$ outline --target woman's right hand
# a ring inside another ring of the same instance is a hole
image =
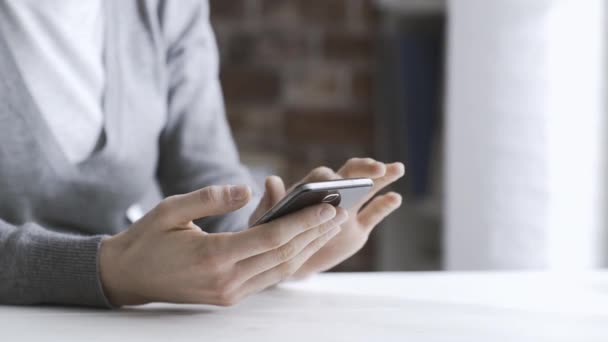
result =
[[[239,209],[249,201],[251,196],[249,188],[245,186],[212,186],[187,194],[168,197],[155,208],[125,231],[103,240],[100,249],[100,276],[105,294],[112,304],[116,306],[141,304],[160,301],[165,302],[233,305],[248,295],[258,292],[291,276],[310,257],[339,232],[341,223],[347,219],[346,211],[327,204],[313,206],[263,225],[235,233],[207,234],[191,221],[204,217],[223,214]]]

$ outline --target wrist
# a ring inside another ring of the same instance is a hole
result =
[[[123,265],[123,258],[126,248],[122,240],[125,238],[123,234],[117,234],[117,235],[105,238],[101,242],[99,254],[99,274],[104,294],[111,305],[118,307],[125,305],[142,303],[143,301],[136,296],[128,278],[128,271]]]

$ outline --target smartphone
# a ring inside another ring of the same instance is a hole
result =
[[[363,198],[371,189],[374,183],[370,178],[352,178],[350,179],[344,179],[300,184],[262,216],[254,225],[260,225],[315,204],[327,203],[337,207],[338,206],[349,209]]]

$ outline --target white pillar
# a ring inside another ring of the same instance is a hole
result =
[[[601,265],[605,251],[605,218],[602,198],[605,194],[605,157],[608,152],[603,143],[606,133],[604,99],[604,6],[604,0],[579,1],[575,0],[452,0],[449,4],[448,91],[446,129],[446,204],[445,265],[449,269],[532,268],[592,268]]]

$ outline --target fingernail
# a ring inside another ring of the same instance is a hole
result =
[[[403,175],[405,174],[405,167],[403,163],[398,162],[396,165],[397,165],[398,173],[398,174]]]
[[[248,194],[248,187],[243,185],[235,185],[230,187],[230,194],[231,200],[236,201],[241,201],[247,198]]]
[[[325,204],[321,210],[320,215],[320,217],[323,219],[329,219],[334,217],[336,213],[336,211],[334,207],[332,206],[326,205]]]
[[[397,193],[393,193],[394,200],[393,203],[396,207],[397,206],[401,205],[402,201],[402,197],[401,195]]]

